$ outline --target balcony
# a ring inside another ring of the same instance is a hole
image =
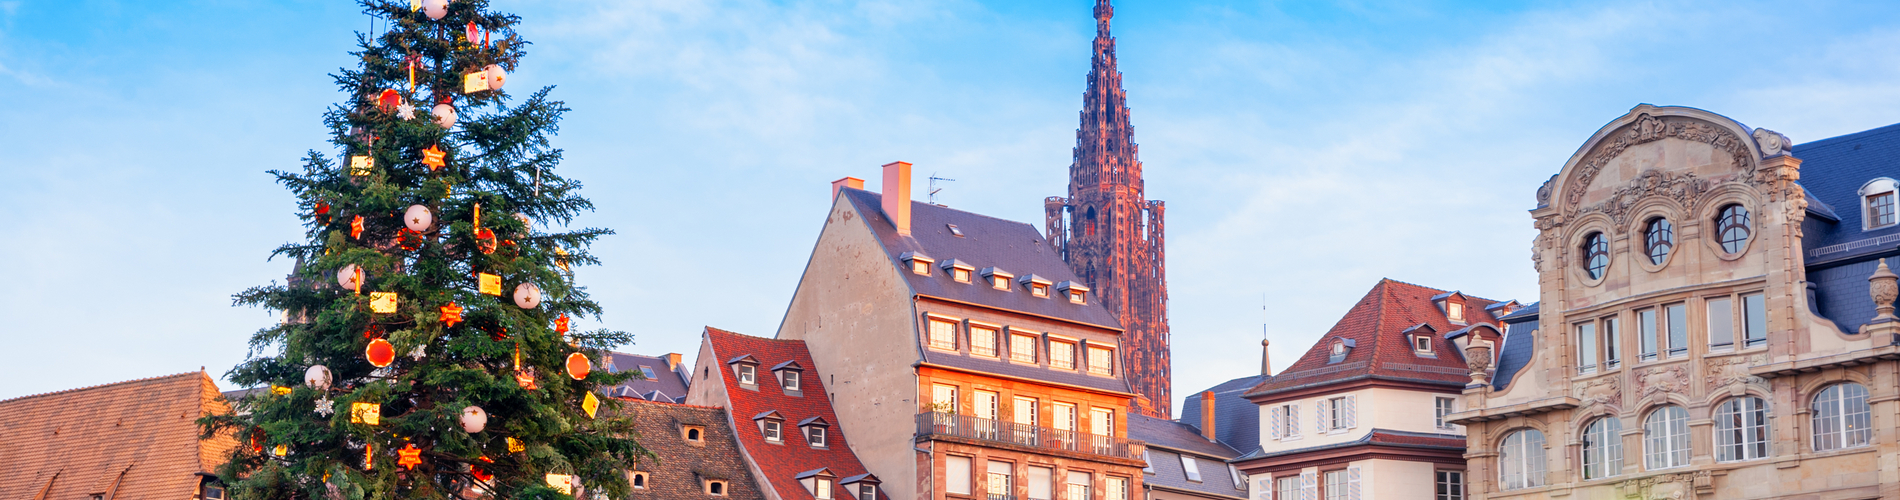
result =
[[[934,412],[927,412],[916,415],[918,439],[939,439],[968,442],[979,445],[1016,449],[1033,453],[1076,455],[1080,458],[1138,465],[1145,465],[1143,454],[1145,443],[1137,440],[1055,429],[964,415]]]

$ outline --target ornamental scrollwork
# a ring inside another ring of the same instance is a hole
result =
[[[1669,138],[1708,144],[1718,150],[1730,155],[1734,165],[1741,169],[1739,178],[1760,184],[1767,183],[1756,176],[1757,161],[1744,139],[1724,128],[1697,120],[1675,117],[1660,118],[1644,113],[1620,133],[1609,138],[1577,166],[1573,181],[1566,184],[1565,203],[1569,213],[1576,215],[1591,183],[1604,167],[1630,147]]]
[[[1639,373],[1636,379],[1640,396],[1646,397],[1653,393],[1659,392],[1666,393],[1682,393],[1689,385],[1689,376],[1683,364],[1679,363],[1668,367],[1653,368]]]
[[[1640,200],[1653,196],[1662,196],[1674,201],[1684,208],[1693,207],[1698,198],[1712,189],[1712,182],[1706,179],[1699,179],[1694,173],[1672,174],[1647,169],[1624,186],[1617,188],[1605,202],[1578,210],[1578,215],[1600,212],[1611,217],[1616,223],[1616,231],[1620,233],[1627,223],[1632,211]]]
[[[1749,367],[1766,364],[1767,358],[1765,354],[1756,354],[1747,356],[1732,356],[1721,358],[1705,359],[1705,385],[1708,390],[1713,391],[1720,388],[1738,384],[1763,384],[1765,380],[1749,373]]]

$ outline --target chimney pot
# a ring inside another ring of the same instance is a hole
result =
[[[835,201],[842,188],[849,188],[862,190],[864,185],[864,180],[857,178],[848,176],[831,182],[832,190],[832,199]]]
[[[1200,396],[1202,401],[1200,410],[1201,424],[1201,432],[1203,437],[1211,442],[1217,442],[1216,433],[1216,395],[1211,391],[1204,391]]]
[[[881,209],[894,225],[899,235],[910,236],[911,182],[911,163],[898,161],[884,165],[882,174]]]

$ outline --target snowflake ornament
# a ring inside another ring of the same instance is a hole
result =
[[[409,356],[416,361],[420,361],[426,357],[426,344],[424,345],[419,345],[409,353]]]
[[[403,102],[396,107],[398,117],[404,120],[410,120],[415,118],[415,107],[407,102]]]
[[[328,417],[334,413],[334,402],[326,397],[317,401],[315,408],[315,412],[321,416]]]

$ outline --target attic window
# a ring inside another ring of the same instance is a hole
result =
[[[757,375],[756,370],[759,363],[759,360],[750,355],[742,355],[727,361],[731,365],[738,382],[744,389],[757,390]]]
[[[1065,293],[1071,303],[1078,304],[1087,304],[1086,297],[1090,289],[1086,286],[1069,281],[1064,281],[1056,286]]]
[[[642,365],[643,366],[639,366],[640,371],[644,378],[648,380],[656,380],[657,378],[656,374],[651,367]]]
[[[787,361],[771,367],[780,384],[782,391],[789,395],[799,396],[802,389],[802,366],[795,361]]]
[[[1413,346],[1415,351],[1421,354],[1433,354],[1431,337],[1421,335],[1413,337]]]
[[[204,500],[224,500],[225,496],[225,490],[222,486],[211,484],[206,484],[203,489],[202,496]]]
[[[628,481],[632,489],[640,490],[648,488],[648,473],[643,471],[628,471]]]
[[[800,372],[794,371],[784,371],[780,373],[781,384],[784,390],[789,391],[800,391]]]
[[[961,231],[959,227],[954,224],[946,224],[948,229],[954,236],[959,237],[965,237],[964,233]]]
[[[1330,349],[1330,354],[1328,364],[1333,364],[1343,361],[1353,347],[1355,347],[1355,342],[1350,339],[1341,339],[1335,338]]]
[[[1015,276],[1012,274],[994,267],[987,267],[982,270],[980,274],[987,280],[994,289],[1005,291],[1011,291],[1011,281]]]
[[[809,445],[814,448],[826,448],[828,445],[828,422],[819,417],[811,417],[800,422],[799,426],[802,430]]]
[[[747,364],[742,364],[737,366],[739,382],[745,385],[756,385],[756,366]]]
[[[712,479],[708,479],[704,481],[704,492],[709,495],[716,496],[727,496],[727,482],[723,480]]]
[[[929,276],[931,264],[936,260],[917,252],[905,252],[898,257],[906,264],[914,274]]]
[[[821,468],[797,474],[795,477],[808,491],[815,498],[819,500],[833,500],[837,477],[827,468]]]
[[[941,266],[946,269],[954,280],[960,283],[971,283],[973,273],[975,268],[964,262],[954,259],[950,259],[943,262]]]
[[[1896,216],[1896,191],[1900,191],[1900,184],[1889,178],[1880,178],[1869,182],[1861,188],[1860,192],[1863,202],[1863,229],[1868,230],[1884,228],[1895,225],[1899,220]]]
[[[1464,304],[1453,302],[1447,302],[1447,317],[1450,322],[1463,324],[1465,322],[1464,313]]]
[[[703,443],[704,439],[703,428],[699,426],[683,426],[682,431],[683,435],[683,439],[691,443]]]
[[[1050,281],[1034,274],[1031,274],[1018,279],[1019,282],[1029,287],[1031,294],[1036,297],[1041,298],[1048,298],[1050,295],[1050,288],[1053,283]]]

